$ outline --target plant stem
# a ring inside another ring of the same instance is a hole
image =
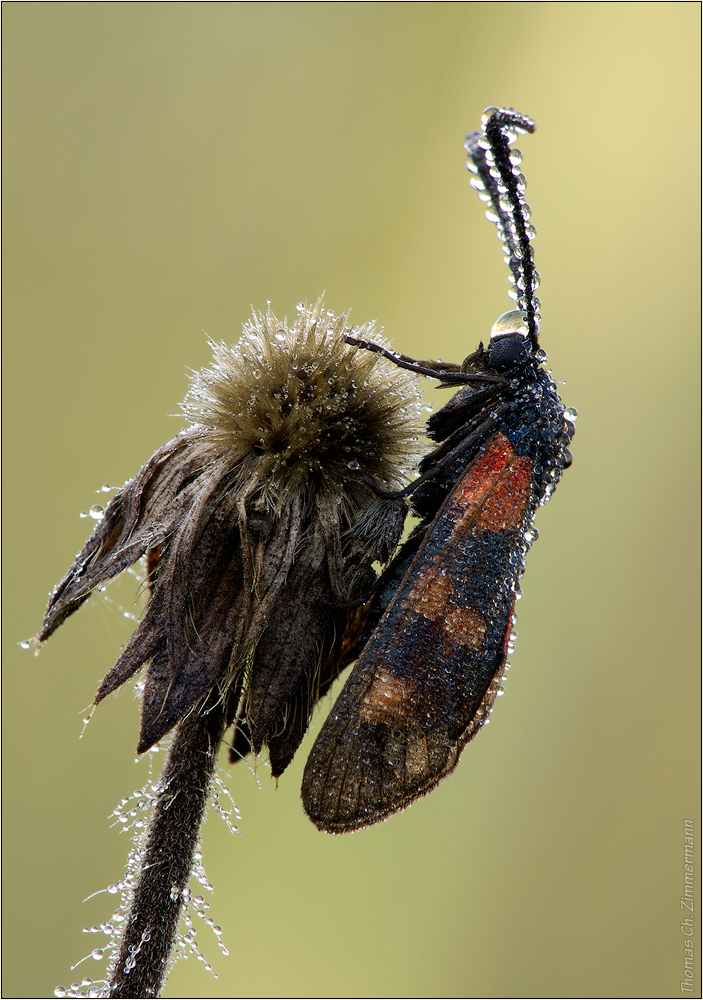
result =
[[[189,882],[201,824],[225,727],[226,709],[219,692],[214,690],[199,709],[193,711],[177,726],[166,761],[141,863],[138,879],[115,966],[111,972],[109,998],[143,998],[158,997],[163,985],[183,906],[183,894]]]

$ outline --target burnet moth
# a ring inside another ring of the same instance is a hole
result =
[[[539,282],[530,241],[534,235],[524,197],[525,181],[519,169],[521,153],[510,146],[518,133],[533,133],[534,122],[511,109],[488,108],[482,117],[482,131],[469,134],[465,144],[473,186],[488,205],[487,217],[496,224],[510,270],[517,309],[501,316],[493,327],[487,348],[481,344],[460,366],[416,361],[349,334],[346,340],[361,349],[379,352],[410,371],[439,378],[443,386],[461,386],[455,396],[426,423],[429,436],[439,444],[419,465],[420,476],[405,491],[383,494],[390,501],[407,497],[421,521],[385,572],[369,613],[365,645],[308,758],[302,786],[303,805],[312,820],[323,832],[340,833],[368,826],[407,806],[453,770],[464,747],[487,719],[502,684],[515,616],[515,602],[527,550],[536,535],[532,525],[537,508],[548,499],[571,460],[568,446],[573,435],[575,411],[564,408],[538,342],[539,299],[534,295]]]

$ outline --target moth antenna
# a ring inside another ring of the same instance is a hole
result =
[[[399,367],[421,375],[440,379],[443,385],[449,386],[475,383],[480,384],[489,384],[504,385],[506,380],[501,377],[482,374],[469,374],[462,372],[458,364],[449,364],[445,365],[441,362],[418,362],[406,355],[395,352],[381,345],[344,333],[343,338],[346,343],[374,353],[378,353],[385,357]]]
[[[530,209],[524,198],[526,180],[520,169],[521,151],[510,148],[518,133],[534,133],[535,125],[531,119],[509,108],[498,109],[490,106],[482,115],[482,131],[469,133],[465,142],[468,158],[467,168],[477,176],[471,182],[481,199],[490,204],[485,216],[496,225],[511,273],[511,282],[516,287],[509,292],[525,315],[530,342],[535,350],[538,346],[540,300],[535,295],[540,277],[534,266],[533,253],[530,241],[535,237],[535,229],[530,223]]]

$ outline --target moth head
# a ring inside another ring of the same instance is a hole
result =
[[[521,310],[512,310],[501,315],[493,325],[487,350],[490,370],[501,374],[508,371],[531,356],[533,352],[526,315]]]

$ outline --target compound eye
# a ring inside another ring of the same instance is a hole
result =
[[[499,373],[505,373],[519,363],[527,359],[531,354],[531,343],[520,335],[504,336],[496,339],[492,339],[488,347],[488,355],[490,368]]]

